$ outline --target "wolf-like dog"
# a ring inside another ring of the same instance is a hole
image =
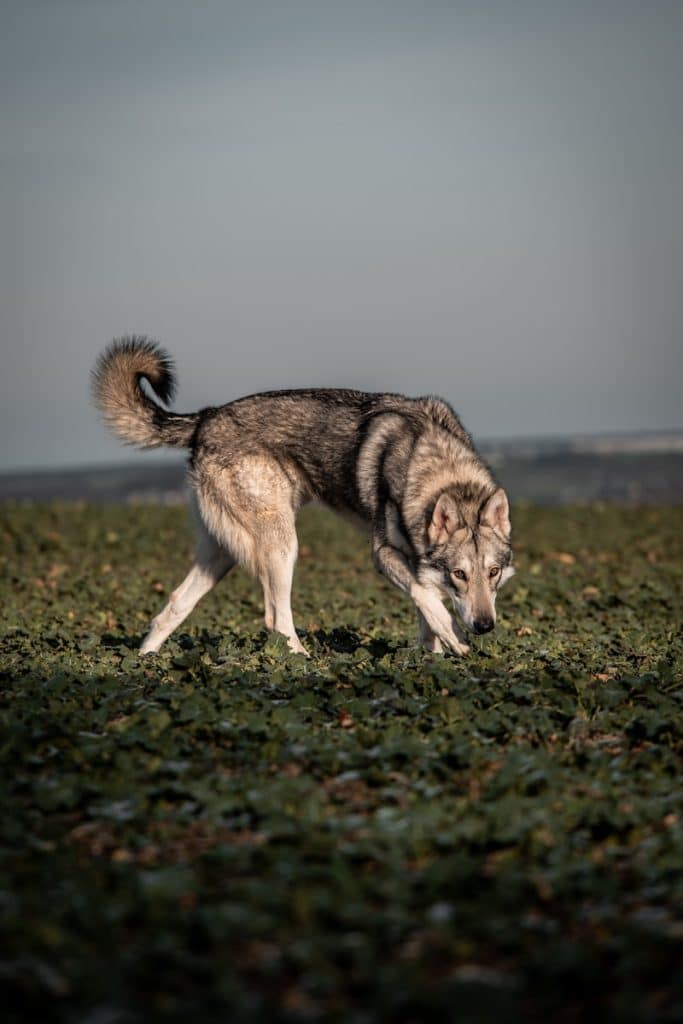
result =
[[[263,392],[191,414],[179,414],[166,409],[176,389],[172,359],[154,342],[138,335],[114,340],[100,357],[92,373],[94,398],[107,424],[124,442],[144,448],[167,446],[190,449],[190,475],[198,512],[199,536],[195,564],[150,626],[140,652],[155,652],[209,590],[238,563],[253,571],[263,586],[266,628],[284,634],[292,651],[306,654],[295,629],[291,609],[291,587],[297,553],[296,512],[314,499],[370,530],[374,567],[415,603],[421,645],[434,652],[449,650],[463,656],[469,650],[462,631],[443,602],[449,598],[466,629],[481,635],[495,626],[495,601],[498,588],[513,574],[508,499],[483,462],[453,409],[439,398],[338,389],[309,389]],[[142,388],[143,379],[151,388],[158,402]]]

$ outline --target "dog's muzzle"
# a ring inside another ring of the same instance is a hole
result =
[[[479,635],[492,631],[495,625],[495,620],[489,616],[479,618],[473,621],[472,627],[474,632]]]

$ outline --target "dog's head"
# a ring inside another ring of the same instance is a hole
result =
[[[418,572],[421,582],[433,584],[451,598],[456,611],[467,628],[480,635],[493,629],[496,621],[495,602],[498,588],[514,574],[510,541],[511,531],[508,500],[504,490],[500,488],[491,495],[474,504],[459,502],[456,495],[444,490],[437,499],[427,525],[428,552],[421,560]]]

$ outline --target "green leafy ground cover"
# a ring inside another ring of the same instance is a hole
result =
[[[141,661],[134,652],[147,622],[188,568],[192,541],[181,509],[0,506],[2,593],[0,780],[0,981],[5,1019],[113,1024],[130,1021],[398,1021],[580,1021],[589,1009],[612,1021],[681,1020],[681,831],[680,787],[682,511],[518,508],[514,516],[519,576],[501,595],[499,627],[464,660],[423,654],[413,646],[415,626],[409,604],[371,571],[367,541],[321,510],[304,514],[293,609],[311,660],[295,656],[262,629],[260,593],[248,576],[236,571],[211,594],[157,656]]]

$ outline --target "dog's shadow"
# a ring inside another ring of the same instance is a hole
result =
[[[348,627],[343,626],[329,629],[317,628],[314,632],[300,631],[301,638],[312,654],[317,650],[321,653],[344,654],[354,654],[361,649],[374,659],[379,659],[397,650],[396,642],[380,637],[367,637]],[[110,632],[102,635],[100,642],[102,646],[110,649],[125,648],[132,654],[137,654],[145,634],[115,634]],[[223,636],[204,631],[198,636],[180,632],[173,640],[182,651],[188,652],[208,644],[217,648]],[[245,636],[235,638],[238,647],[244,648],[250,647],[253,639]],[[265,644],[269,634],[262,630],[262,639]]]
[[[394,650],[396,645],[382,638],[362,636],[356,631],[346,627],[336,627],[330,630],[318,629],[313,634],[309,634],[308,640],[328,651],[340,654],[355,654],[360,648],[374,658],[380,658]]]

